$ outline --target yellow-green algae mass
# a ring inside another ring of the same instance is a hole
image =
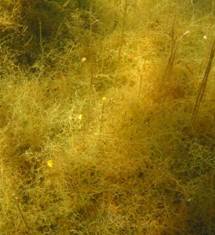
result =
[[[215,13],[215,0],[119,0],[0,0],[0,7],[0,235],[7,235],[194,235],[215,235],[215,72],[214,65],[215,43],[214,27]]]

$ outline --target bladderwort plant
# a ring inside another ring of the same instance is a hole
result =
[[[13,39],[20,39],[20,31],[5,30],[8,26],[0,23],[1,38],[0,85],[0,235],[73,235],[77,234],[106,235],[211,235],[215,234],[214,191],[214,111],[210,97],[210,90],[213,86],[212,76],[214,65],[210,57],[204,72],[198,93],[198,118],[194,129],[190,124],[191,111],[196,100],[195,86],[191,87],[199,77],[199,68],[202,61],[203,48],[208,47],[206,40],[202,40],[202,36],[208,34],[213,16],[209,14],[211,0],[194,2],[204,7],[204,12],[197,4],[195,14],[196,22],[192,22],[190,1],[166,0],[127,0],[128,5],[125,13],[125,0],[111,0],[28,0],[18,0],[27,3],[32,3],[26,11],[24,16],[31,21],[19,21],[27,31],[23,38],[24,44],[13,44]],[[65,8],[66,20],[59,28],[59,18],[46,17],[46,8],[31,9],[38,2],[59,5]],[[32,66],[23,60],[24,66],[10,62],[21,55],[35,52],[40,54],[43,49],[43,55],[38,63],[39,69],[43,68],[44,73],[32,71]],[[36,22],[36,46],[32,45],[33,41],[32,27],[26,28],[37,14],[41,15],[41,26]],[[53,38],[46,38],[51,25],[44,23],[50,20],[54,22]],[[109,30],[113,20],[110,16],[113,12],[117,19],[117,25],[114,31]],[[172,8],[177,8],[176,12],[177,26],[172,27]],[[1,11],[2,15],[12,13],[11,6]],[[120,45],[120,34],[125,38]],[[10,0],[1,0],[0,5]],[[190,73],[185,69],[188,64]],[[118,56],[121,45],[120,60]],[[198,15],[205,17],[197,19]],[[203,99],[207,94],[209,99]],[[173,28],[171,33],[168,27]]]

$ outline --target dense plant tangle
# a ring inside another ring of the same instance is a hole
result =
[[[158,0],[0,0],[0,213],[0,235],[90,235],[215,235],[215,106],[214,31],[215,9],[214,0]]]

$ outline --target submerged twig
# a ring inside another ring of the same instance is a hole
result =
[[[118,59],[120,62],[121,58],[121,57],[123,46],[125,34],[126,21],[128,9],[128,0],[125,0],[124,5],[123,12],[122,21],[121,32],[120,39],[120,43],[118,51]]]
[[[30,228],[24,215],[21,208],[18,200],[16,196],[15,201],[16,199],[16,205],[19,213],[24,225],[26,228],[27,234],[30,234]]]
[[[163,76],[164,79],[169,78],[169,77],[171,74],[174,64],[176,56],[177,49],[178,43],[175,31],[175,22],[176,20],[174,19],[172,27],[171,36],[171,45],[170,54],[168,60]]]
[[[207,65],[205,70],[204,75],[200,84],[198,91],[197,96],[193,110],[192,115],[192,121],[193,123],[196,119],[198,115],[201,104],[203,99],[205,95],[207,85],[209,77],[212,67],[213,62],[215,55],[215,40],[214,38],[210,52],[210,54]]]
[[[102,100],[101,117],[100,115],[100,126],[99,131],[101,137],[103,131],[104,117],[105,105],[106,97],[103,97]]]

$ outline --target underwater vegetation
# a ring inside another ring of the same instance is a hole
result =
[[[214,65],[215,49],[215,2],[211,0],[158,0],[1,0],[0,5],[0,195],[0,235],[7,235],[142,235],[215,235],[215,69]]]

